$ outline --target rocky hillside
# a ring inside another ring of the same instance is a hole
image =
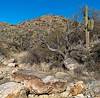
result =
[[[50,28],[51,30],[52,28],[52,31],[58,28],[58,27],[62,29],[63,31],[66,30],[66,24],[68,20],[62,17],[58,16],[43,16],[35,20],[31,20],[18,25],[18,27],[25,29],[31,31],[29,32],[36,30],[40,30],[42,32],[43,31],[44,32],[48,32]]]
[[[99,48],[100,38],[100,32],[99,27],[98,29],[99,23],[96,25],[95,26],[94,31],[89,31],[91,32],[90,35],[91,39],[90,40],[91,48],[91,52],[92,54],[87,55],[85,48],[85,33],[81,23],[80,24],[74,21],[63,18],[65,17],[57,16],[51,16],[47,15],[49,16],[43,16],[37,19],[32,20],[16,25],[12,25],[5,23],[0,23],[0,53],[6,56],[7,57],[9,57],[16,53],[18,53],[24,51],[30,51],[33,56],[31,57],[35,57],[35,62],[37,58],[38,59],[37,62],[41,62],[41,60],[42,58],[42,61],[51,62],[49,63],[57,61],[55,64],[55,65],[59,65],[64,57],[62,57],[67,54],[76,60],[80,63],[85,63],[83,62],[91,61],[88,63],[92,64],[90,63],[94,64],[94,63],[99,61],[100,51],[99,52],[100,46]],[[60,55],[57,51],[51,51],[50,47],[57,50],[57,49],[61,51]],[[87,59],[89,60],[85,59],[85,55]],[[32,50],[33,51],[35,52],[32,53]],[[62,56],[62,53],[63,54],[65,55]],[[34,62],[34,58],[32,59]]]
[[[31,50],[39,46],[40,46],[41,42],[40,37],[41,39],[41,35],[42,36],[52,33],[51,34],[55,34],[53,36],[57,37],[55,35],[57,34],[56,33],[60,34],[58,32],[62,33],[66,32],[68,28],[67,28],[66,24],[67,25],[70,20],[65,19],[64,17],[58,16],[44,16],[40,17],[40,18],[28,21],[25,22],[17,25],[12,25],[5,23],[0,23],[0,52],[6,56],[8,57],[12,55],[11,54],[23,51]],[[73,22],[71,23],[72,27],[74,27],[78,25],[77,23]],[[55,38],[54,39],[52,38],[47,38],[51,41],[52,39],[55,40]]]
[[[66,31],[67,28],[66,27],[67,20],[62,17],[56,16],[46,16],[33,20],[27,21],[18,25],[12,25],[4,23],[0,23],[0,46],[5,48],[5,49],[9,48],[13,48],[13,49],[15,48],[17,50],[27,50],[25,49],[32,45],[29,45],[33,43],[29,41],[31,40],[32,42],[31,38],[32,40],[32,34],[34,37],[35,32],[39,33],[52,31],[55,32],[59,27],[62,31]]]

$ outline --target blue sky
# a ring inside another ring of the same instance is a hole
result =
[[[7,22],[12,24],[16,24],[26,20],[28,20],[39,17],[40,16],[48,14],[59,15],[66,17],[72,17],[74,15],[79,13],[81,9],[84,5],[87,5],[92,9],[100,10],[100,0],[0,0],[0,22]]]

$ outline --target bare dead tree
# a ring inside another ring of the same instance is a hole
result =
[[[69,20],[66,25],[67,27],[67,31],[63,33],[62,39],[64,40],[62,42],[60,39],[60,37],[59,39],[57,35],[57,39],[56,39],[58,43],[58,45],[57,48],[52,47],[47,41],[45,38],[43,40],[45,44],[48,49],[49,50],[53,52],[55,52],[62,56],[63,59],[61,63],[62,64],[66,65],[66,62],[65,62],[68,57],[69,53],[69,50],[74,49],[75,49],[73,45],[73,48],[72,46],[69,42],[69,40],[68,35],[69,35],[77,30],[77,28],[81,27],[79,26],[80,25],[76,23],[77,25],[75,28],[73,25],[75,22],[76,21],[71,21]],[[64,47],[63,51],[62,49],[61,51],[61,47]],[[63,44],[64,41],[65,44]],[[57,46],[57,43],[55,43],[56,44]],[[51,34],[50,32],[49,34]]]

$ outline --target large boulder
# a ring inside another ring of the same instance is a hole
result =
[[[42,79],[37,76],[33,74],[29,74],[28,72],[26,73],[25,74],[23,70],[23,73],[19,71],[16,71],[12,73],[11,80],[18,82],[20,82],[24,84],[26,88],[30,90],[31,93],[34,93],[39,95],[42,94],[46,94],[57,93],[62,92],[66,89],[66,85],[67,81],[59,80],[56,79],[52,76],[48,76],[44,78],[42,78]]]
[[[14,82],[7,82],[7,83],[0,85],[0,98],[27,98],[26,91],[27,91],[24,86],[18,83]]]
[[[64,61],[65,66],[69,71],[73,71],[80,66],[74,59],[68,58]]]
[[[82,93],[84,90],[85,92],[86,86],[83,81],[79,81],[75,83],[70,89],[70,95],[74,96],[78,96],[77,95]],[[81,97],[80,96],[80,98],[81,98]]]

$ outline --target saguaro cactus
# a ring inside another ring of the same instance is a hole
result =
[[[86,38],[86,49],[89,49],[90,45],[90,40],[89,31],[87,30],[93,30],[94,24],[94,20],[93,19],[89,19],[88,12],[88,6],[85,6],[84,15],[85,28]]]
[[[88,7],[86,6],[84,11],[84,15],[85,27],[86,39],[86,48],[89,49],[89,37],[88,24]]]

